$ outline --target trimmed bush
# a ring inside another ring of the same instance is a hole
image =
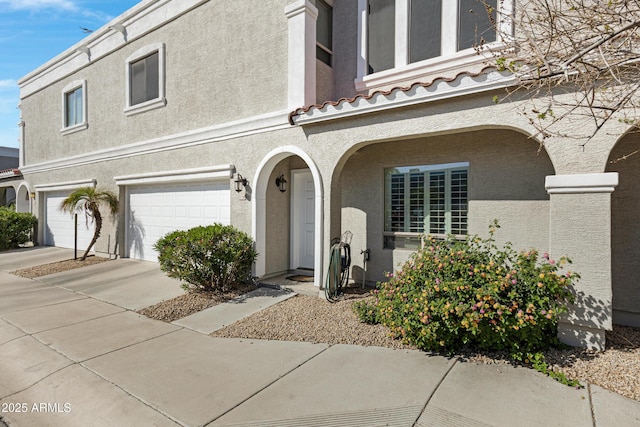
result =
[[[35,216],[29,213],[17,213],[13,208],[0,207],[0,250],[4,250],[18,248],[20,245],[30,241],[32,233],[37,224],[37,220]]]
[[[557,344],[557,323],[559,314],[566,312],[567,303],[574,301],[570,286],[580,275],[571,272],[561,273],[558,267],[571,262],[566,256],[554,262],[546,253],[539,257],[538,251],[515,252],[509,244],[499,249],[494,243],[493,236],[498,222],[490,228],[490,237],[484,240],[474,235],[461,242],[450,237],[444,240],[428,239],[424,249],[417,251],[389,281],[377,284],[375,303],[359,303],[354,309],[361,319],[370,323],[381,323],[391,329],[393,335],[424,350],[438,351],[442,350],[451,351],[466,346],[477,349],[506,350],[513,354],[537,351]]]
[[[154,249],[159,253],[158,259],[162,270],[170,277],[182,280],[184,289],[196,289],[210,291],[225,291],[240,283],[247,283],[252,281],[251,268],[257,256],[254,247],[254,242],[247,234],[232,227],[216,223],[210,226],[202,226],[183,231],[175,231],[167,234],[154,245]]]

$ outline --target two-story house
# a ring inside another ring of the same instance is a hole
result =
[[[75,187],[93,185],[119,193],[122,212],[113,224],[106,224],[95,252],[152,261],[157,257],[152,244],[167,232],[216,221],[231,224],[253,235],[259,254],[254,273],[262,279],[296,269],[313,269],[316,287],[323,283],[330,241],[347,230],[353,232],[353,279],[380,281],[419,246],[421,234],[485,234],[494,218],[502,225],[496,237],[519,248],[534,247],[553,256],[569,255],[581,276],[578,304],[559,330],[564,341],[601,348],[612,321],[640,325],[640,273],[634,268],[640,252],[636,220],[639,195],[631,188],[639,170],[635,161],[611,165],[607,162],[636,143],[638,136],[616,128],[582,150],[571,141],[551,138],[541,150],[530,123],[518,113],[517,101],[495,104],[491,99],[515,81],[508,73],[496,71],[474,47],[501,43],[490,21],[503,25],[512,3],[495,0],[492,20],[476,0],[272,0],[257,2],[222,0],[145,0],[21,79],[21,170],[25,179],[17,191],[39,217],[39,244],[70,247],[74,223],[58,209],[61,200]],[[357,255],[368,248],[369,262]]]

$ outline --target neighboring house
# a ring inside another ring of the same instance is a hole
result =
[[[16,204],[16,195],[17,185],[20,183],[22,175],[18,169],[19,161],[19,151],[17,148],[5,147],[0,147],[0,206],[10,206]]]
[[[582,276],[577,307],[560,329],[563,341],[599,347],[613,322],[640,325],[640,273],[636,267],[640,252],[637,216],[640,194],[632,187],[640,174],[636,158],[612,166],[608,160],[632,151],[639,134],[617,129],[599,133],[599,138],[583,148],[570,139],[549,138],[543,150],[531,136],[535,131],[513,101],[495,105],[491,100],[515,80],[490,68],[473,48],[479,32],[487,43],[497,39],[482,14],[464,13],[478,6],[475,0],[444,1],[434,14],[430,0],[280,0],[260,1],[146,0],[21,79],[21,164],[24,180],[18,189],[19,209],[33,209],[39,218],[40,245],[71,246],[74,223],[58,209],[60,201],[74,188],[91,184],[120,193],[121,213],[113,224],[106,222],[95,252],[155,261],[154,242],[168,231],[217,221],[235,226],[253,235],[259,254],[254,273],[263,278],[302,268],[314,270],[316,286],[323,284],[331,239],[351,230],[354,280],[384,281],[384,271],[392,271],[420,245],[420,234],[485,234],[494,217],[500,221],[499,242],[511,241],[518,248],[536,248],[555,257],[568,254]],[[371,252],[368,264],[358,254],[366,248]]]

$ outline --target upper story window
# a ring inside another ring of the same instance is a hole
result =
[[[130,115],[153,109],[162,107],[166,105],[165,93],[165,48],[163,43],[147,46],[137,51],[126,60],[126,80],[127,84],[126,105],[125,111],[127,115]]]
[[[413,76],[419,76],[425,72],[437,74],[443,70],[450,70],[453,63],[456,68],[462,68],[470,63],[482,62],[485,58],[479,56],[474,48],[498,41],[496,25],[500,26],[502,32],[506,29],[506,18],[503,23],[500,18],[507,15],[511,9],[512,0],[501,1],[495,0],[359,0],[360,14],[359,28],[361,52],[356,82],[357,90],[369,89],[408,79],[402,73]]]
[[[317,59],[332,67],[332,50],[333,10],[332,6],[328,1],[322,0],[316,0],[316,6],[318,10],[318,16],[316,24],[316,37],[317,41],[316,46],[316,55]]]
[[[62,91],[62,126],[61,133],[67,134],[88,128],[86,117],[86,80],[80,80],[74,81],[65,86]]]

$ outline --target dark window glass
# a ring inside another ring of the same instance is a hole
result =
[[[458,51],[480,45],[484,43],[492,42],[496,40],[496,32],[494,26],[496,19],[497,0],[490,0],[486,1],[476,0],[459,0],[458,46]],[[485,2],[489,7],[489,11],[485,5]]]
[[[130,105],[136,105],[159,97],[159,54],[156,52],[146,57],[131,63],[130,66]]]
[[[427,59],[436,57],[441,55],[441,34],[442,12],[442,0],[411,0],[410,19],[410,56],[409,61],[412,63]]]
[[[368,72],[369,74],[393,68],[395,55],[395,0],[369,0],[368,35]]]
[[[318,15],[316,27],[317,37],[317,58],[331,67],[332,37],[332,8],[324,0],[316,0],[316,6],[318,10]]]
[[[83,102],[82,87],[78,87],[78,88],[72,91],[65,94],[65,126],[70,127],[79,124],[83,122]]]

